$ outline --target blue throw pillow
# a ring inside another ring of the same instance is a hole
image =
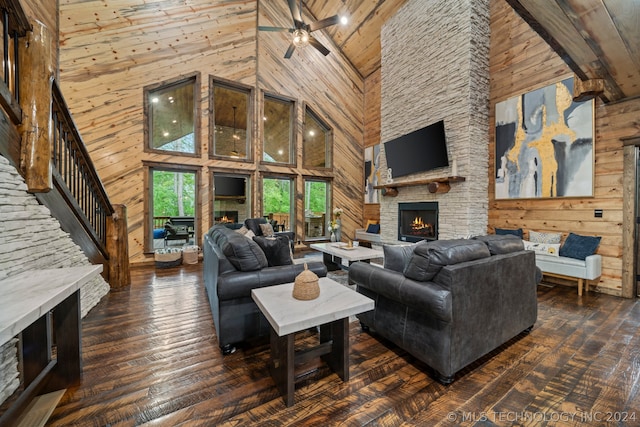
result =
[[[367,233],[379,234],[380,232],[380,224],[369,224],[369,225],[366,230]]]
[[[166,235],[166,233],[164,229],[154,229],[153,232],[153,239],[164,239]]]
[[[572,233],[571,232],[561,247],[559,253],[560,256],[568,257],[583,260],[588,256],[593,255],[600,243],[601,237],[597,236],[584,236]]]
[[[514,235],[520,238],[521,240],[523,237],[523,232],[522,228],[514,229],[504,229],[496,228],[495,230],[495,234],[498,235]]]

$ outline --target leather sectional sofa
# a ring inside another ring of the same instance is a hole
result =
[[[205,286],[210,304],[219,344],[224,355],[234,352],[237,344],[269,336],[269,324],[251,297],[251,289],[291,282],[304,269],[304,265],[295,265],[291,263],[288,237],[281,236],[283,246],[290,263],[279,262],[272,266],[272,260],[267,258],[262,248],[253,240],[221,224],[213,226],[204,236],[203,251],[203,271]],[[322,262],[309,262],[308,268],[321,277],[326,276],[327,269]]]
[[[463,368],[521,333],[531,329],[537,318],[537,299],[536,288],[542,274],[536,266],[534,252],[523,250],[523,242],[516,237],[491,235],[467,239],[422,242],[408,246],[384,246],[385,259],[383,268],[364,263],[355,263],[349,269],[349,281],[357,285],[357,291],[375,300],[375,310],[358,315],[364,330],[370,328],[378,334],[394,343],[431,367],[435,378],[445,384],[452,382],[455,374]]]

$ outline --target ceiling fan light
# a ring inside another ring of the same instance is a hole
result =
[[[298,29],[293,32],[293,43],[297,48],[301,48],[306,47],[309,43],[309,34],[306,30],[300,29]]]

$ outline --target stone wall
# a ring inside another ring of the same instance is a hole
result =
[[[397,241],[398,202],[439,201],[439,239],[446,239],[486,233],[488,220],[488,161],[489,71],[488,66],[489,44],[489,0],[410,0],[383,26],[381,34],[382,54],[381,83],[381,142],[385,142],[444,119],[449,153],[450,167],[399,178],[393,182],[412,181],[450,176],[454,159],[457,165],[457,175],[466,177],[466,182],[452,184],[449,193],[430,194],[425,186],[401,187],[397,197],[381,197],[380,208],[382,241]],[[386,170],[386,159],[382,155],[382,169]]]
[[[61,268],[91,264],[81,250],[61,228],[57,220],[52,217],[48,209],[38,203],[34,195],[28,193],[24,180],[6,158],[0,156],[0,280],[34,269]],[[18,388],[18,380],[16,339],[0,347],[0,402],[5,400]],[[109,291],[109,286],[100,275],[81,289],[81,309],[83,318]]]

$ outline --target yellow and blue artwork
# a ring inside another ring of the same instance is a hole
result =
[[[594,176],[594,112],[593,101],[574,102],[572,98],[573,88],[573,76],[554,84],[497,103],[495,111],[496,124],[495,147],[495,199],[574,197],[593,197]]]

